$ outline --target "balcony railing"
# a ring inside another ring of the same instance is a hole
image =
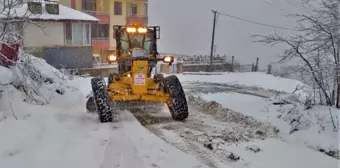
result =
[[[133,17],[144,18],[148,16],[144,14],[140,15],[142,14],[137,14],[127,13],[127,16],[129,17]]]
[[[82,12],[86,13],[93,16],[100,15],[110,15],[110,13],[106,11],[102,11],[88,10],[82,10]]]
[[[109,40],[109,37],[92,37],[92,41],[102,41]]]
[[[127,18],[127,22],[128,24],[132,23],[136,23],[147,24],[148,22],[148,17],[145,15],[137,15],[129,13],[128,12]]]
[[[148,0],[126,0],[129,2],[148,2]]]

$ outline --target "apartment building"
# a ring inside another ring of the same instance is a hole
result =
[[[91,34],[92,39],[93,53],[100,55],[101,62],[106,62],[105,57],[107,52],[110,51],[115,50],[116,44],[113,38],[113,25],[122,25],[135,23],[148,24],[148,0],[59,0],[59,3],[72,8],[89,14],[99,19],[99,23],[95,24],[92,24],[91,29],[92,29]]]

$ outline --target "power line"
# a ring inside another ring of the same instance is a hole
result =
[[[280,8],[273,4],[265,0],[261,0],[264,2],[268,5],[283,12],[289,15],[290,14],[292,13],[286,12],[288,11],[281,9],[283,8]]]
[[[292,30],[297,31],[296,29],[290,28],[279,26],[272,25],[264,23],[253,21],[242,18],[228,14],[224,13],[220,13],[219,11],[219,15],[226,16],[236,19],[251,23],[264,26],[275,28],[288,30]]]

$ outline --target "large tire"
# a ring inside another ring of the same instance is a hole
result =
[[[108,122],[112,122],[113,120],[112,110],[110,105],[110,101],[105,81],[103,77],[96,77],[91,79],[91,83],[93,92],[93,96],[94,100],[97,110],[99,116],[100,122],[104,123]]]
[[[171,99],[171,101],[173,108],[168,107],[170,108],[169,109],[173,119],[177,121],[182,121],[186,119],[189,115],[187,102],[185,94],[181,84],[179,80],[176,75],[172,75],[167,77],[164,79],[164,89],[165,93],[169,94]]]

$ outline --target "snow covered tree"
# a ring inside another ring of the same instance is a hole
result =
[[[340,35],[339,37],[340,25],[339,8],[340,0],[319,0],[317,7],[310,8],[313,11],[309,14],[291,14],[290,17],[295,17],[297,20],[296,35],[286,36],[280,35],[276,33],[266,36],[258,35],[254,36],[259,38],[258,42],[274,45],[277,44],[286,44],[287,48],[282,55],[281,62],[296,60],[298,64],[290,67],[290,70],[295,72],[295,74],[300,76],[304,82],[312,86],[314,86],[316,94],[314,95],[319,104],[325,104],[330,106],[334,105],[338,108],[340,108],[340,63],[339,50],[340,52]],[[311,3],[308,0],[304,3]]]
[[[17,11],[18,7],[22,6],[22,0],[0,0],[0,14],[1,18],[0,23],[0,41],[1,43],[12,44],[20,43],[22,39],[21,33],[22,29],[23,31],[24,23],[29,21],[27,18],[29,17],[29,13],[27,9],[27,11]]]
[[[22,44],[23,37],[22,33],[26,26],[26,24],[33,24],[37,25],[37,29],[41,27],[29,18],[33,14],[31,10],[35,7],[22,2],[24,0],[0,0],[0,45],[9,47],[9,48],[13,47],[13,44]],[[39,100],[37,97],[40,95],[39,90],[43,82],[51,82],[51,80],[44,77],[34,64],[34,60],[21,49],[18,54],[19,54],[19,61],[9,59],[8,56],[1,52],[0,53],[0,60],[5,60],[5,62],[1,62],[0,66],[5,66],[12,70],[15,80],[10,84],[25,93],[26,97],[25,101],[33,102],[37,104],[46,104],[47,100]],[[13,66],[8,66],[8,62],[14,62],[17,64]],[[3,49],[4,48],[0,48],[0,52]],[[27,5],[27,8],[22,6]]]

